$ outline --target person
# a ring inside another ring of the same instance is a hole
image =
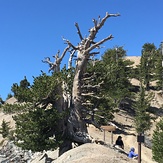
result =
[[[128,157],[131,158],[137,159],[138,158],[138,154],[135,153],[135,148],[132,147],[129,152]]]
[[[116,141],[115,146],[117,146],[123,149],[124,149],[124,144],[122,140],[122,137],[120,136],[119,135]]]

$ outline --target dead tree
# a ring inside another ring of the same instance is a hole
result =
[[[83,100],[84,96],[93,95],[88,93],[83,94],[82,91],[82,87],[83,85],[81,81],[83,81],[85,71],[86,71],[87,64],[90,58],[95,55],[99,53],[94,51],[97,47],[99,49],[102,44],[107,41],[112,39],[114,37],[111,35],[97,42],[94,41],[98,32],[103,26],[108,18],[112,17],[116,17],[120,15],[118,14],[112,14],[106,13],[105,17],[101,19],[99,16],[98,20],[93,19],[94,26],[89,30],[89,34],[88,37],[83,37],[80,30],[78,23],[75,23],[80,40],[80,43],[76,46],[75,46],[68,40],[63,38],[63,39],[67,45],[67,46],[59,58],[59,50],[58,52],[54,57],[56,62],[52,63],[49,58],[44,58],[46,59],[42,62],[48,63],[50,67],[49,71],[53,71],[54,73],[60,71],[60,64],[62,60],[66,53],[70,52],[70,57],[68,65],[71,66],[74,55],[75,54],[77,55],[75,69],[75,73],[73,81],[72,92],[72,94],[69,94],[65,95],[63,87],[67,84],[66,83],[62,83],[58,88],[58,94],[60,95],[60,99],[56,102],[56,108],[57,108],[59,112],[61,112],[67,109],[71,110],[70,111],[69,117],[66,119],[61,121],[59,125],[60,131],[62,131],[64,139],[63,144],[60,146],[59,155],[63,154],[67,150],[71,149],[72,145],[71,147],[72,142],[74,142],[80,145],[80,144],[87,143],[91,142],[92,140],[88,133],[86,123],[83,116],[82,112],[84,111],[85,107]],[[90,86],[89,84],[89,87],[97,87],[95,86]],[[67,101],[69,104],[71,105],[67,105]],[[99,87],[99,85],[96,86]]]

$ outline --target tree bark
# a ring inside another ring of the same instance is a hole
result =
[[[61,112],[65,110],[65,109],[69,109],[70,111],[69,117],[64,119],[59,122],[60,123],[58,127],[61,128],[58,130],[62,131],[63,135],[63,142],[60,147],[59,151],[59,155],[63,154],[63,153],[72,148],[72,142],[78,143],[78,145],[85,143],[90,143],[92,140],[88,133],[87,127],[82,113],[84,109],[84,105],[82,103],[84,97],[82,95],[82,87],[81,89],[82,84],[81,82],[83,78],[84,73],[85,73],[88,61],[92,55],[99,54],[99,52],[92,52],[92,50],[99,49],[101,44],[113,38],[112,34],[96,43],[94,40],[98,32],[102,27],[107,19],[111,17],[119,16],[119,14],[110,14],[106,13],[105,17],[101,19],[100,16],[98,20],[93,19],[94,26],[89,30],[89,34],[87,38],[84,38],[81,33],[81,32],[77,23],[75,23],[76,29],[77,27],[77,32],[81,41],[77,46],[72,45],[71,42],[65,39],[64,40],[68,46],[65,49],[60,58],[58,52],[56,56],[55,57],[56,61],[53,63],[49,61],[51,60],[48,58],[43,62],[49,63],[50,67],[50,70],[52,70],[55,72],[60,71],[59,67],[62,60],[64,56],[68,50],[72,52],[70,56],[69,63],[69,67],[71,66],[73,57],[75,52],[77,52],[77,58],[76,62],[75,73],[73,81],[72,94],[67,96],[65,100],[64,95],[64,89],[63,92],[61,88],[62,87],[58,88],[58,92],[61,97],[56,103],[56,108]],[[66,99],[70,105],[65,105],[65,104]]]

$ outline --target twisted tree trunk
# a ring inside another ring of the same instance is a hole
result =
[[[94,26],[89,30],[89,34],[87,38],[83,38],[78,25],[79,24],[75,23],[79,37],[81,42],[76,46],[72,45],[70,41],[65,39],[64,40],[67,44],[68,45],[65,49],[60,58],[59,57],[59,52],[55,57],[56,61],[54,63],[50,62],[50,59],[48,58],[44,61],[50,65],[50,70],[52,70],[55,72],[60,71],[59,67],[62,60],[64,56],[68,51],[71,52],[70,58],[69,61],[69,66],[71,65],[74,53],[77,52],[77,58],[76,62],[75,73],[73,81],[72,94],[70,95],[63,96],[64,92],[58,89],[61,98],[56,104],[56,108],[61,112],[65,110],[66,109],[70,109],[70,113],[68,118],[64,120],[61,121],[59,125],[60,130],[64,132],[63,133],[64,140],[61,146],[60,145],[59,155],[63,154],[63,153],[72,148],[72,142],[74,142],[80,145],[80,144],[87,143],[92,141],[90,136],[89,135],[87,130],[86,123],[84,120],[83,114],[84,106],[82,103],[84,97],[82,95],[82,90],[81,88],[82,84],[81,82],[87,66],[88,60],[93,56],[100,53],[98,52],[92,51],[97,48],[99,49],[101,44],[113,38],[112,34],[96,43],[94,40],[98,32],[102,27],[107,19],[110,17],[115,17],[120,15],[118,14],[110,14],[106,13],[105,17],[101,19],[99,16],[98,20],[93,19]],[[66,101],[71,105],[65,105],[65,101]]]

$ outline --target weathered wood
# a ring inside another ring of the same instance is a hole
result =
[[[104,130],[108,131],[112,132],[110,131],[115,131],[116,129],[116,127],[114,126],[108,125],[110,126],[102,126],[100,127]]]
[[[67,110],[69,110],[69,115],[59,123],[58,127],[58,131],[62,133],[64,141],[59,150],[59,156],[71,148],[71,142],[74,142],[80,144],[91,142],[91,138],[88,133],[86,123],[82,114],[85,108],[82,102],[84,97],[88,95],[97,98],[101,98],[89,93],[85,94],[82,91],[82,80],[86,71],[87,65],[89,60],[92,55],[99,54],[99,51],[92,51],[97,48],[99,49],[102,44],[107,41],[112,39],[114,37],[111,35],[97,42],[94,41],[98,32],[104,25],[106,20],[110,17],[115,17],[120,15],[118,14],[112,14],[106,13],[106,15],[101,19],[99,16],[98,20],[93,19],[94,27],[90,28],[88,37],[84,38],[81,33],[79,26],[76,22],[75,25],[77,29],[77,32],[81,41],[76,47],[68,40],[63,38],[67,46],[60,57],[58,52],[54,57],[55,60],[54,63],[49,60],[51,59],[47,57],[43,62],[48,63],[50,67],[49,71],[60,72],[60,65],[62,60],[66,53],[70,52],[69,64],[68,66],[70,69],[72,62],[73,58],[77,52],[76,66],[75,66],[74,77],[72,83],[72,91],[70,95],[69,91],[67,96],[66,87],[66,83],[61,83],[58,87],[56,91],[60,97],[55,104],[55,108],[60,112]],[[116,127],[112,126],[102,126],[104,130],[109,131],[114,131]],[[65,102],[70,105],[64,105]],[[88,87],[93,87],[92,85]]]
[[[105,131],[107,131],[111,132],[111,144],[113,144],[113,131],[117,130],[116,129],[116,127],[114,126],[109,125],[111,126],[101,126],[101,127],[104,131],[104,143],[105,141]]]

